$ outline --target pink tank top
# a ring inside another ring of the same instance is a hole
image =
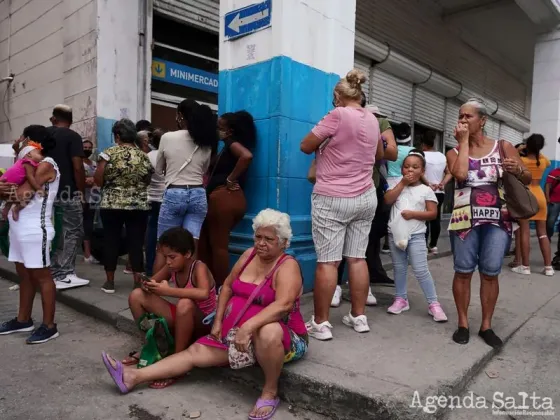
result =
[[[194,301],[197,306],[205,316],[209,315],[216,310],[216,303],[217,301],[215,284],[211,289],[208,298],[204,300],[200,301]],[[185,284],[184,288],[195,288],[192,281],[195,268],[199,260],[195,260],[191,265],[189,274],[186,285]],[[174,283],[178,288],[179,286],[176,280],[176,273],[173,273],[171,277],[171,282]]]

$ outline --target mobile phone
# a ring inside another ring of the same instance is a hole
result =
[[[146,282],[150,282],[151,280],[151,278],[145,274],[141,273],[143,274],[140,274],[140,277],[142,281]]]

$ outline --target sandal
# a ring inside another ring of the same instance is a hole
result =
[[[167,378],[169,379],[157,380],[153,381],[149,386],[149,388],[154,389],[164,389],[172,385],[176,382],[177,382],[178,378]]]
[[[280,399],[277,397],[272,400],[266,400],[259,398],[256,403],[255,406],[257,412],[262,408],[268,407],[272,407],[272,410],[267,415],[262,417],[249,415],[248,418],[250,420],[268,420],[272,418],[276,412],[280,403]]]
[[[140,355],[138,351],[132,351],[128,354],[127,358],[124,359],[120,362],[125,366],[131,366],[136,365],[139,363],[140,359],[139,360]]]
[[[106,368],[114,382],[120,390],[123,395],[129,392],[129,390],[124,383],[123,374],[124,376],[124,367],[122,363],[110,357],[107,353],[103,351],[102,354],[102,358]]]

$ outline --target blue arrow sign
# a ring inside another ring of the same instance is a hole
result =
[[[267,0],[262,3],[252,5],[230,12],[225,15],[225,35],[226,39],[231,39],[241,37],[266,28],[271,26],[271,13],[272,9],[271,0]]]

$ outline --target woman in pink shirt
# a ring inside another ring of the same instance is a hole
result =
[[[349,314],[343,317],[343,323],[358,332],[368,332],[369,328],[365,314],[365,308],[369,285],[369,276],[365,256],[370,228],[377,206],[377,198],[372,178],[375,159],[383,159],[383,148],[378,121],[369,111],[361,107],[362,85],[366,80],[364,73],[358,70],[352,70],[335,86],[333,104],[336,108],[325,116],[302,141],[301,150],[307,154],[316,153],[316,180],[312,196],[312,234],[317,256],[314,293],[314,315],[307,325],[309,335],[320,340],[332,340],[332,326],[328,321],[330,304],[337,284],[337,268],[344,257],[348,263],[352,306]]]

